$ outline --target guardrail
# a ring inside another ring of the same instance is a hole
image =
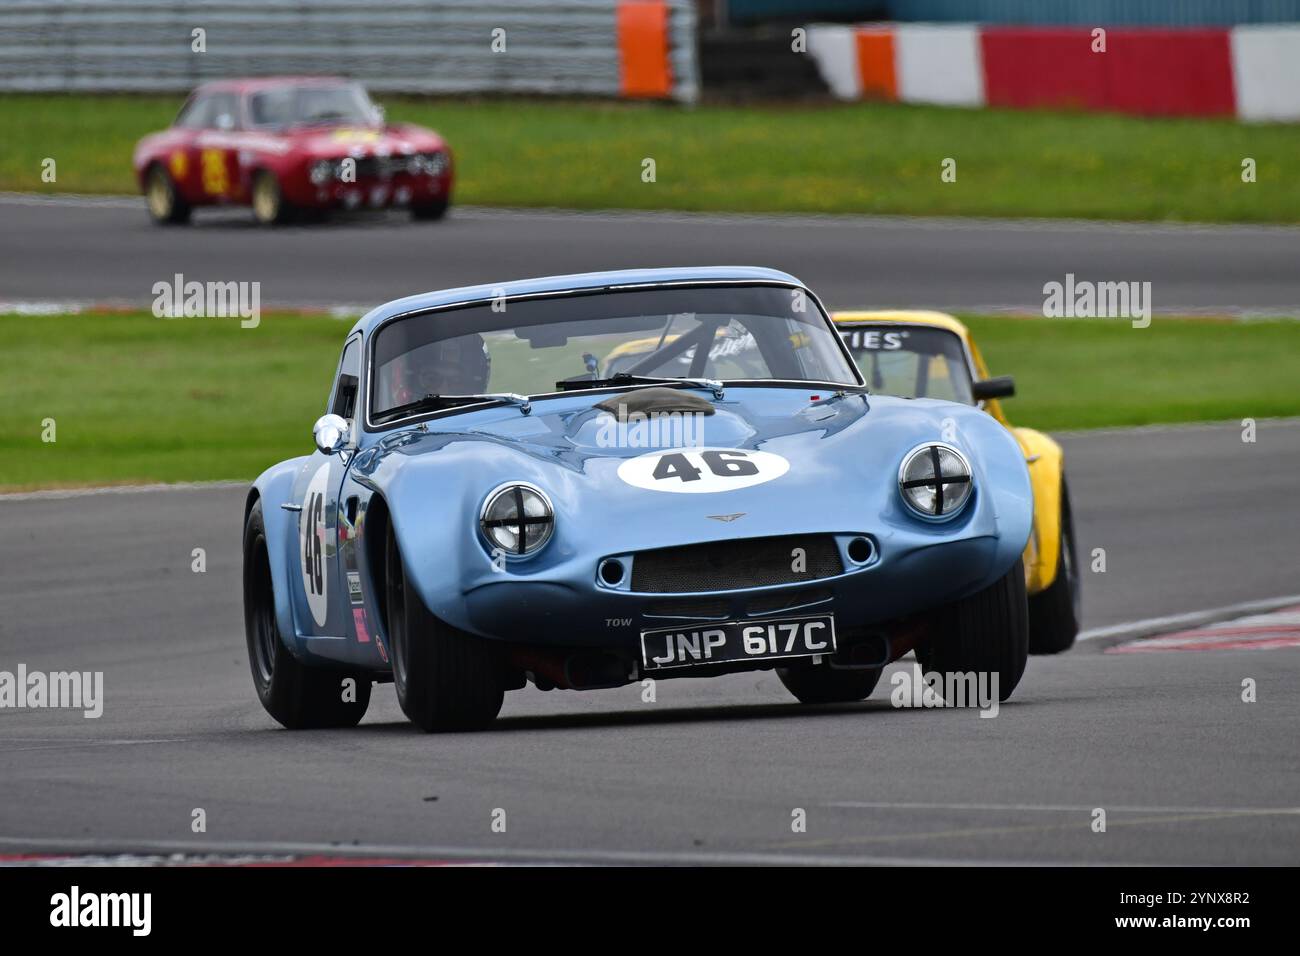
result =
[[[339,73],[365,82],[374,91],[395,93],[507,93],[661,97],[693,102],[699,94],[695,9],[690,0],[349,0],[0,0],[0,91],[180,92],[209,79],[237,76]]]

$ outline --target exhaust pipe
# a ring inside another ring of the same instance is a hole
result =
[[[525,672],[539,690],[563,689],[584,690],[604,689],[624,686],[632,681],[630,665],[622,658],[610,652],[600,651],[572,651],[561,658],[562,652],[552,653],[534,648],[515,647],[510,655],[511,664]]]
[[[630,682],[628,664],[621,658],[609,652],[579,652],[569,656],[564,663],[564,678],[569,687],[576,690],[604,689],[624,686]]]

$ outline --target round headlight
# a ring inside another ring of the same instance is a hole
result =
[[[550,501],[540,489],[524,483],[511,483],[497,488],[488,495],[482,509],[480,521],[483,533],[491,545],[509,554],[524,555],[536,552],[548,542],[554,530],[554,512]]]
[[[441,151],[433,151],[433,152],[417,154],[414,166],[417,172],[433,176],[441,175],[447,169],[447,155]]]
[[[903,500],[913,512],[927,519],[946,519],[958,514],[970,497],[973,481],[970,465],[962,453],[952,446],[944,443],[933,442],[916,447],[904,457],[899,473],[899,487]]]
[[[329,181],[334,175],[334,161],[327,159],[322,159],[314,162],[311,167],[310,172],[310,178],[312,183],[316,185],[322,185]]]

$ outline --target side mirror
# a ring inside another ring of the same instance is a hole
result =
[[[327,455],[333,455],[347,445],[350,435],[350,427],[348,422],[340,416],[333,414],[325,414],[314,424],[313,434],[316,447],[323,453]]]
[[[980,381],[974,382],[972,386],[973,398],[977,401],[983,401],[992,399],[1009,398],[1015,396],[1015,384],[1013,376],[999,376]]]

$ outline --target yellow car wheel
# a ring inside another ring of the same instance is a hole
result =
[[[1068,650],[1074,643],[1079,629],[1080,615],[1080,595],[1077,556],[1067,487],[1062,479],[1061,494],[1060,546],[1056,572],[1052,585],[1029,598],[1030,639],[1029,643],[1030,653],[1038,655],[1055,654]]]
[[[279,181],[273,173],[262,169],[255,174],[252,185],[252,207],[255,219],[261,225],[278,225],[288,221],[292,212],[291,206],[283,197]]]
[[[189,221],[191,209],[180,196],[174,182],[162,166],[154,165],[147,174],[145,184],[145,196],[147,209],[153,221],[160,225],[182,224]]]

